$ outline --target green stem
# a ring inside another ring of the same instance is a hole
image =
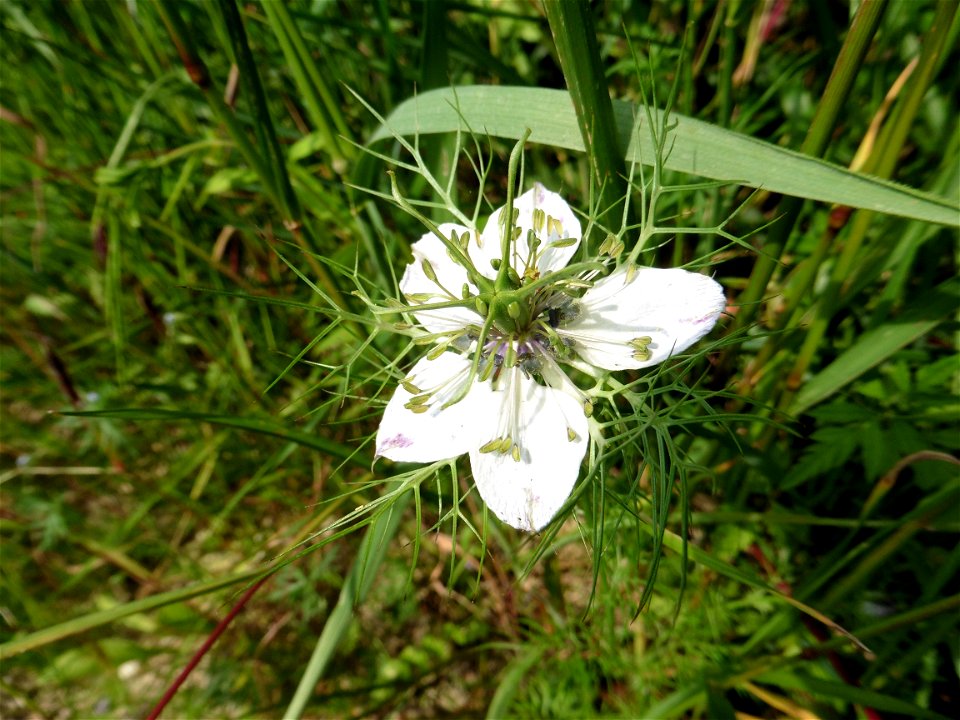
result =
[[[512,150],[508,164],[508,174],[506,202],[501,217],[503,226],[501,232],[501,262],[494,284],[495,291],[505,291],[514,289],[509,279],[508,273],[511,268],[510,260],[511,250],[514,245],[514,239],[513,234],[515,225],[513,219],[514,212],[513,208],[518,180],[517,175],[525,144],[531,133],[531,129],[527,128]]]
[[[861,3],[819,103],[813,121],[800,149],[802,153],[821,158],[828,146],[840,112],[843,108],[888,4],[888,0]],[[764,246],[764,255],[759,256],[746,289],[739,298],[740,309],[730,330],[735,333],[753,322],[757,311],[802,208],[804,199],[788,196],[781,205],[782,218],[772,226],[770,235]]]
[[[228,32],[233,52],[239,68],[241,83],[252,104],[253,114],[255,118],[254,130],[262,156],[266,158],[271,177],[274,182],[285,220],[289,221],[298,220],[301,216],[299,202],[292,188],[286,166],[286,158],[278,141],[256,63],[251,52],[241,16],[235,0],[219,0],[220,11]]]
[[[940,64],[957,6],[954,2],[943,1],[939,3],[911,83],[887,126],[881,133],[876,146],[878,155],[869,161],[868,169],[881,178],[887,179],[891,176],[916,114]],[[847,241],[831,275],[830,280],[815,310],[815,315],[778,403],[778,410],[788,411],[801,384],[802,379],[818,350],[834,314],[840,307],[839,301],[845,284],[857,261],[874,213],[869,211],[857,211]]]
[[[190,33],[179,14],[178,6],[170,0],[162,0],[154,6],[159,14],[191,80],[203,94],[208,104],[218,121],[226,127],[228,133],[247,164],[258,174],[273,202],[279,206],[279,200],[270,168],[250,142],[244,129],[212,83],[207,67],[189,43]]]
[[[577,116],[592,176],[599,189],[598,216],[610,218],[607,225],[615,219],[619,223],[627,193],[626,173],[605,74],[601,60],[591,8],[587,0],[554,0],[543,4],[566,82]],[[587,246],[590,250],[590,238],[586,238]]]
[[[335,160],[342,160],[353,154],[353,146],[348,144],[342,145],[338,136],[350,137],[350,132],[341,112],[339,103],[334,97],[287,8],[286,3],[269,1],[261,4],[287,61],[305,107],[316,130],[323,136],[326,148]]]

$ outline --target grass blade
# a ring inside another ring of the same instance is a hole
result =
[[[252,418],[168,409],[125,408],[109,410],[80,412],[65,412],[61,414],[72,416],[111,418],[135,421],[160,421],[179,422],[190,420],[197,422],[206,422],[277,437],[351,462],[365,468],[369,467],[371,460],[364,452],[325,439],[319,436],[294,429],[266,418]]]
[[[376,517],[367,530],[348,574],[337,603],[327,620],[289,706],[283,716],[287,720],[300,718],[318,681],[321,677],[349,626],[354,613],[354,607],[365,599],[383,561],[390,543],[413,493],[405,492]]]
[[[798,415],[833,395],[848,384],[910,343],[925,335],[952,314],[960,303],[960,283],[954,279],[943,283],[916,300],[914,309],[895,321],[870,330],[859,337],[855,344],[838,357],[835,361],[805,384],[796,397],[789,410],[791,415]]]
[[[82,616],[38,631],[0,645],[0,658],[8,659],[11,657],[113,622],[126,617],[210,593],[229,586],[250,580],[264,573],[263,568],[191,585],[185,588],[159,594],[123,604],[109,609]]]
[[[674,143],[665,165],[669,169],[824,202],[855,207],[952,226],[960,221],[960,207],[953,201],[875,177],[853,172],[840,166],[674,113],[669,118],[676,126],[670,137]],[[370,138],[372,142],[392,137],[391,132],[407,135],[451,132],[463,127],[463,121],[496,137],[519,139],[526,128],[531,128],[530,141],[583,152],[584,146],[571,96],[565,91],[536,88],[494,86],[468,86],[430,91],[400,104]],[[645,162],[656,153],[645,127],[635,132],[636,118],[643,116],[638,107],[627,101],[613,102],[619,147],[627,161]],[[660,111],[653,111],[657,122],[662,122]]]

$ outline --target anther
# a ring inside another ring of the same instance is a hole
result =
[[[479,452],[482,453],[501,452],[500,448],[502,442],[502,438],[497,438],[488,442],[479,448]]]
[[[410,380],[404,379],[400,384],[406,391],[412,395],[420,395],[423,391],[411,382]]]
[[[425,259],[421,261],[421,266],[427,278],[436,284],[439,284],[433,267],[429,260]]]

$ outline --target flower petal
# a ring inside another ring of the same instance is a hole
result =
[[[570,207],[559,194],[550,191],[538,182],[533,187],[514,201],[514,208],[518,215],[517,224],[521,231],[515,243],[510,263],[522,277],[526,270],[530,251],[527,236],[532,229],[541,241],[534,269],[542,275],[564,268],[576,252],[582,235],[579,221]],[[480,248],[471,245],[471,254],[479,271],[487,277],[494,278],[496,273],[492,268],[490,260],[501,257],[500,246],[500,218],[505,208],[500,207],[491,215],[480,237]],[[535,218],[535,210],[543,211],[543,218]]]
[[[450,258],[442,241],[432,233],[427,233],[412,246],[414,261],[408,264],[400,283],[400,289],[414,307],[418,304],[445,302],[461,299],[463,283],[467,284],[470,291],[476,295],[477,289],[468,281],[465,269]],[[431,332],[436,333],[459,329],[471,324],[482,324],[482,318],[474,311],[465,307],[452,307],[433,310],[413,311],[414,315],[422,326]],[[444,223],[437,228],[448,238],[454,230],[459,234],[469,231],[466,227],[451,223]],[[424,261],[428,262],[438,282],[433,281],[424,270]],[[426,296],[415,303],[410,296]]]
[[[634,278],[628,283],[626,268],[621,268],[594,285],[581,299],[579,316],[557,329],[559,334],[573,341],[575,350],[586,361],[596,366],[610,370],[648,367],[688,348],[711,330],[725,306],[725,295],[722,287],[710,277],[680,269],[637,268]]]
[[[496,407],[490,383],[474,381],[464,399],[446,408],[442,407],[445,402],[452,398],[467,380],[471,364],[469,357],[452,352],[445,352],[434,360],[423,358],[413,367],[404,384],[397,387],[385,410],[376,438],[376,455],[403,462],[426,462],[455,457],[479,446],[485,436],[496,423]],[[432,394],[428,402],[422,403],[427,409],[423,412],[416,412],[408,408],[409,401],[428,393]],[[422,391],[415,396],[406,389],[411,386]]]
[[[516,528],[532,532],[541,529],[550,521],[568,497],[576,480],[587,445],[588,422],[578,401],[563,392],[539,385],[515,367],[510,377],[502,378],[503,388],[494,392],[500,406],[499,431],[495,435],[490,428],[479,449],[470,450],[470,460],[477,488],[486,505],[504,522]],[[517,448],[481,452],[491,441],[509,436]]]

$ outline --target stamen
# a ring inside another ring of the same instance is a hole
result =
[[[429,360],[435,360],[441,356],[449,347],[449,343],[445,343],[438,345],[429,352],[427,353],[426,358]]]
[[[418,395],[424,392],[410,381],[411,380],[405,378],[400,384],[406,391],[412,395]]]
[[[632,355],[633,359],[643,362],[650,360],[652,356],[652,354],[648,347],[652,340],[651,336],[643,336],[631,340],[628,344],[635,349]]]
[[[500,450],[502,438],[497,438],[488,442],[479,448],[479,452],[485,454],[493,452],[503,452]]]
[[[542,230],[546,219],[546,213],[540,208],[535,208],[533,211],[533,225],[535,232],[539,234]]]
[[[548,237],[552,237],[555,235],[562,238],[563,230],[562,223],[551,216],[547,216],[547,233]]]
[[[616,259],[622,253],[625,248],[624,242],[618,240],[613,234],[608,234],[598,251],[600,255],[607,255]]]
[[[597,252],[602,255],[607,254],[615,241],[616,237],[612,234],[608,234],[605,239],[601,244]]]
[[[505,363],[508,368],[512,368],[516,366],[517,362],[517,355],[516,350],[512,342],[507,344],[503,358]]]

